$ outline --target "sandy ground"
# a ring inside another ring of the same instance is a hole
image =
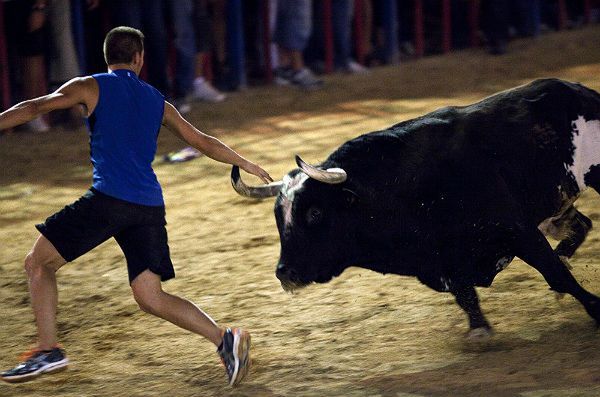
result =
[[[0,384],[0,396],[396,396],[513,396],[600,396],[600,334],[579,304],[569,297],[557,302],[540,275],[518,260],[498,276],[492,288],[479,290],[483,308],[497,333],[487,344],[473,345],[465,342],[466,318],[449,295],[434,292],[413,279],[352,268],[327,285],[312,286],[295,295],[285,294],[273,274],[279,250],[271,199],[262,202],[243,200],[229,186],[229,167],[203,158],[179,165],[164,164],[159,157],[154,165],[165,191],[171,248],[178,278],[165,284],[165,289],[193,300],[222,324],[245,326],[253,333],[254,365],[246,382],[234,389],[225,386],[225,376],[211,344],[172,325],[140,312],[131,296],[122,255],[113,240],[63,268],[59,274],[59,333],[73,363],[68,371],[21,385]],[[368,76],[329,76],[323,91],[306,93],[291,88],[263,87],[236,93],[223,105],[196,104],[190,120],[202,129],[217,136],[279,177],[294,167],[293,156],[297,152],[310,162],[318,162],[345,140],[449,104],[465,104],[495,92],[541,77],[555,76],[580,82],[600,90],[600,26],[511,43],[507,56],[490,57],[479,48],[378,69]],[[39,134],[19,133],[0,138],[0,367],[12,367],[19,353],[33,343],[35,334],[22,261],[37,234],[32,225],[78,197],[90,184],[87,138],[83,130]],[[576,278],[592,292],[600,293],[598,266],[600,231],[594,230],[572,261]],[[596,194],[588,191],[578,202],[578,207],[596,222],[600,220],[600,202]],[[160,138],[159,155],[183,146],[165,130]]]

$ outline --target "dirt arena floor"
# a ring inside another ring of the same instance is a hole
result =
[[[540,397],[600,395],[600,333],[580,305],[569,296],[558,302],[540,275],[518,260],[498,276],[491,288],[479,290],[483,309],[497,332],[487,344],[473,345],[465,342],[466,318],[450,296],[432,291],[414,279],[351,268],[329,284],[312,286],[294,295],[284,293],[274,275],[279,247],[271,200],[260,202],[241,199],[230,187],[228,166],[203,158],[177,165],[164,164],[161,155],[183,146],[172,134],[162,131],[155,168],[165,192],[170,246],[178,277],[165,284],[165,289],[193,300],[220,323],[247,327],[253,334],[254,364],[246,382],[234,389],[225,386],[225,374],[210,343],[139,311],[131,296],[123,256],[113,240],[63,268],[59,274],[59,333],[73,363],[68,371],[20,385],[0,384],[0,396],[100,396],[123,397],[162,396],[366,396],[399,397],[440,396]],[[493,57],[478,48],[377,69],[365,76],[328,76],[323,91],[306,93],[291,88],[261,87],[234,94],[222,105],[196,104],[190,121],[202,129],[217,136],[279,178],[292,169],[296,152],[312,163],[323,160],[329,152],[348,139],[450,104],[466,104],[495,92],[539,78],[552,76],[578,81],[600,91],[600,26],[512,42],[506,56]],[[6,369],[14,365],[19,353],[34,342],[35,334],[22,261],[37,234],[33,225],[79,196],[91,181],[86,132],[61,130],[43,134],[19,133],[0,138],[0,367]],[[591,291],[600,294],[600,228],[593,230],[572,261],[576,278]],[[589,191],[578,202],[578,207],[595,221],[600,223],[600,199]],[[247,182],[258,181],[246,175]]]

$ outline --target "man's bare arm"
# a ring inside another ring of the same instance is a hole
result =
[[[181,116],[174,106],[165,101],[165,107],[163,120],[163,124],[172,132],[181,139],[211,158],[218,161],[238,166],[247,172],[256,175],[265,182],[273,182],[269,174],[257,165],[249,161],[241,156],[225,144],[216,138],[201,132],[197,129]]]
[[[67,109],[79,104],[86,106],[88,112],[92,112],[97,103],[98,97],[98,89],[97,84],[92,77],[82,77],[80,78],[75,78],[66,83],[54,92],[50,94],[21,102],[0,114],[0,130],[8,129],[25,123],[34,119],[39,116],[54,110]]]

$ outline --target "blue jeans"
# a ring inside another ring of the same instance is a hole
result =
[[[174,97],[183,97],[191,91],[195,74],[195,58],[197,50],[194,22],[194,5],[192,0],[168,0],[169,9],[173,25],[176,54],[176,64],[174,86]]]
[[[332,24],[335,54],[334,58],[336,67],[341,68],[347,67],[351,56],[352,24],[354,1],[352,0],[332,0]]]
[[[273,36],[273,41],[282,47],[288,50],[292,50],[303,51],[306,47],[312,31],[312,5],[311,0],[279,0],[277,4],[277,8],[276,27]]]

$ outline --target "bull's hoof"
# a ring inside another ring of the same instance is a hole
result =
[[[593,299],[584,305],[587,312],[596,322],[597,325],[600,325],[600,299]]]
[[[482,327],[470,329],[466,336],[466,340],[469,342],[484,342],[489,340],[494,334],[493,330],[489,327]]]

